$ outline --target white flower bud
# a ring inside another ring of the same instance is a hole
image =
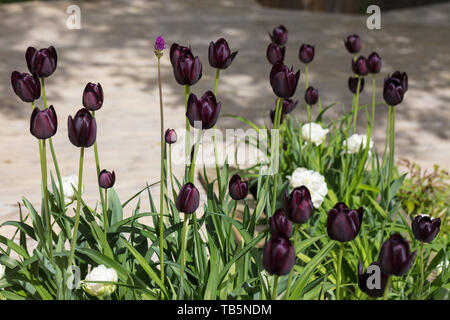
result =
[[[82,286],[84,291],[93,296],[99,296],[110,295],[114,292],[116,288],[115,284],[98,283],[90,282],[84,282],[87,281],[99,281],[118,282],[118,275],[116,271],[112,268],[108,268],[103,265],[93,268],[88,274],[83,282]]]
[[[312,201],[315,208],[319,208],[328,192],[327,185],[324,178],[320,173],[304,168],[298,168],[294,170],[291,176],[288,176],[289,181],[292,188],[298,187],[303,185],[307,187],[310,192]]]
[[[321,125],[316,123],[307,123],[302,126],[302,136],[304,140],[314,143],[317,146],[321,145],[325,140],[326,136],[329,131],[329,129],[323,129]]]
[[[364,135],[354,134],[348,138],[348,148],[347,153],[349,154],[353,154],[358,153],[362,145],[362,149],[365,149],[367,145],[367,135]],[[372,149],[373,145],[374,144],[372,139],[370,139],[369,148],[369,150]],[[347,148],[347,141],[343,141],[343,147],[345,151]]]
[[[65,199],[65,203],[68,204],[75,200],[77,196],[76,192],[74,192],[74,187],[76,191],[78,187],[78,178],[75,174],[70,176],[66,176],[61,178],[63,189]],[[56,180],[56,184],[59,190],[59,184]],[[83,192],[84,187],[82,185],[81,192]]]

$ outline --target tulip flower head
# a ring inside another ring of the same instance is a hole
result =
[[[315,49],[314,46],[307,44],[302,44],[299,51],[299,58],[302,63],[307,64],[313,61],[315,53]]]
[[[350,91],[354,94],[356,94],[357,91],[358,79],[360,79],[360,84],[359,93],[361,93],[362,92],[364,88],[365,80],[362,76],[361,78],[355,77],[349,77],[348,83],[348,87]]]
[[[296,72],[293,71],[293,66],[289,71],[289,68],[281,62],[276,62],[273,66],[270,73],[270,83],[275,94],[276,95],[281,98],[289,98],[293,96],[296,90],[300,75],[300,69]]]
[[[289,196],[286,190],[284,205],[284,209],[288,214],[291,221],[295,223],[301,224],[307,222],[311,217],[314,207],[311,198],[311,194],[306,186],[302,185],[302,186],[294,188]]]
[[[383,273],[387,275],[393,275],[400,276],[406,274],[410,268],[413,262],[417,252],[411,254],[410,251],[408,242],[399,234],[394,234],[386,241],[385,241],[381,248],[378,260],[378,262]]]
[[[348,52],[352,54],[356,54],[360,52],[361,48],[361,41],[359,35],[355,34],[351,35],[349,35],[344,41],[345,46]]]
[[[216,98],[212,91],[207,91],[199,100],[195,94],[191,93],[188,99],[187,110],[186,115],[192,127],[195,127],[195,122],[201,122],[201,129],[208,129],[213,127],[216,123],[218,119],[221,107],[221,103],[216,101]]]
[[[307,90],[305,92],[305,102],[309,105],[313,105],[317,103],[319,97],[319,93],[318,90],[311,86],[309,86]]]
[[[115,182],[115,173],[113,170],[112,172],[108,171],[105,169],[103,169],[100,173],[98,178],[99,184],[103,189],[107,189],[113,187]]]
[[[78,111],[74,117],[70,116],[68,118],[68,133],[69,139],[74,146],[78,147],[89,147],[93,145],[96,139],[97,127],[95,118],[93,118],[90,112],[87,109],[83,108]]]
[[[388,275],[386,275],[381,272],[376,273],[376,272],[369,273],[369,270],[363,271],[363,265],[359,260],[358,267],[358,285],[361,290],[369,296],[376,298],[383,297],[386,287],[388,279]],[[368,269],[372,269],[370,267],[374,267],[379,268],[379,264],[376,261],[371,264]],[[379,279],[375,278],[379,275]]]
[[[420,241],[430,243],[436,237],[440,230],[441,221],[439,218],[433,219],[427,216],[423,215],[418,215],[413,219],[412,224],[412,230],[415,238]]]
[[[165,142],[168,144],[172,144],[176,143],[177,139],[177,134],[175,130],[173,129],[167,129],[165,133]]]
[[[288,31],[283,24],[273,29],[272,34],[269,33],[269,35],[271,39],[272,42],[278,45],[282,46],[286,44],[288,40]]]
[[[38,77],[44,78],[50,76],[55,70],[57,66],[57,54],[55,49],[52,45],[48,48],[45,48],[38,50],[32,47],[30,47],[27,49],[25,57],[26,57],[27,65],[29,69],[32,74],[37,74]]]
[[[176,208],[181,212],[186,214],[190,214],[196,211],[199,205],[199,192],[197,188],[191,183],[186,183],[180,190],[176,200]]]
[[[32,102],[39,99],[41,92],[41,88],[39,79],[36,74],[32,75],[25,73],[19,73],[18,71],[14,71],[11,75],[11,82],[13,89],[15,93],[22,101],[27,102]]]
[[[249,186],[247,181],[243,181],[240,177],[240,176],[236,174],[234,175],[233,175],[229,182],[229,193],[231,198],[237,201],[240,200],[244,199],[247,197],[249,190]]]
[[[171,45],[170,54],[170,58],[173,69],[174,75],[177,82],[181,85],[186,85],[191,86],[198,82],[202,75],[202,65],[198,57],[194,57],[190,48],[179,45],[175,43]]]
[[[56,134],[57,128],[57,116],[54,108],[51,105],[48,109],[41,110],[37,107],[33,109],[30,121],[30,131],[32,135],[39,139],[47,139],[51,137]]]
[[[369,68],[367,59],[364,56],[360,56],[355,60],[352,59],[352,69],[354,73],[360,76],[364,76],[368,74],[369,72]]]
[[[100,265],[100,266],[93,268],[88,274],[83,282],[82,287],[84,291],[93,296],[108,296],[112,294],[116,289],[116,284],[102,283],[105,282],[118,282],[118,275],[114,268],[108,268],[104,265]],[[94,281],[103,281],[97,283]]]
[[[102,87],[100,83],[96,84],[89,82],[86,86],[83,93],[82,100],[83,106],[87,109],[91,111],[95,111],[101,108],[104,100],[103,92]]]
[[[268,60],[272,65],[276,63],[277,62],[282,62],[284,61],[285,53],[285,48],[283,45],[282,47],[274,43],[270,43],[267,48],[266,52],[266,56]]]
[[[292,223],[289,219],[288,214],[282,209],[278,209],[269,219],[269,229],[272,236],[277,236],[284,237],[288,239],[291,236],[292,232]]]
[[[210,43],[208,56],[210,65],[214,68],[225,69],[229,67],[234,59],[238,52],[236,51],[232,53],[229,47],[228,42],[223,38],[219,38],[215,43],[213,42]]]
[[[389,106],[394,106],[399,104],[403,101],[404,95],[408,88],[408,78],[406,73],[401,73],[397,71],[392,76],[388,75],[388,76],[384,81],[383,97],[386,102]]]
[[[340,202],[335,205],[328,213],[327,225],[327,232],[330,238],[337,241],[344,242],[350,241],[356,238],[360,230],[362,222],[363,214],[363,208],[361,207],[356,210],[351,210],[347,207],[345,203]]]
[[[290,241],[283,237],[276,236],[272,236],[269,240],[265,245],[263,251],[263,266],[268,273],[272,275],[274,274],[280,276],[285,275],[289,273],[293,267],[295,263],[295,250]]]
[[[379,73],[381,69],[382,65],[382,60],[380,56],[379,56],[377,52],[372,52],[368,57],[368,64],[369,72],[373,74]]]

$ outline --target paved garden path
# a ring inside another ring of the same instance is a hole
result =
[[[382,13],[382,30],[369,31],[365,26],[365,16],[310,13],[290,10],[277,10],[260,7],[254,0],[188,0],[152,1],[136,0],[116,1],[59,1],[19,3],[0,5],[1,36],[0,45],[0,221],[18,218],[17,202],[24,195],[36,204],[40,196],[40,168],[36,139],[29,134],[30,106],[22,102],[12,93],[9,76],[13,70],[27,71],[23,54],[28,46],[43,47],[55,45],[59,57],[57,70],[46,82],[49,103],[54,105],[58,113],[59,127],[54,142],[63,175],[76,174],[79,150],[69,143],[67,136],[67,115],[74,114],[81,105],[81,94],[87,82],[100,82],[104,88],[105,104],[98,114],[98,140],[102,167],[116,171],[116,189],[123,201],[144,186],[159,179],[159,110],[157,94],[156,61],[152,48],[155,37],[162,34],[168,43],[189,44],[203,62],[203,78],[191,91],[200,95],[213,86],[214,70],[208,65],[207,54],[209,42],[223,36],[227,38],[232,48],[240,51],[231,68],[222,73],[218,93],[224,113],[239,114],[261,123],[268,122],[268,111],[274,99],[268,80],[269,65],[265,57],[265,50],[269,42],[267,31],[282,23],[290,30],[286,62],[300,67],[296,52],[302,42],[316,44],[316,57],[310,68],[310,83],[319,88],[324,103],[339,102],[348,104],[352,99],[347,89],[347,79],[350,74],[350,55],[344,50],[342,38],[351,33],[359,33],[363,40],[363,55],[377,50],[383,58],[383,73],[377,78],[378,100],[381,100],[380,89],[384,75],[397,69],[408,71],[410,87],[403,104],[398,107],[397,126],[398,157],[408,157],[429,168],[435,163],[450,169],[450,42],[450,4]],[[182,128],[184,123],[183,88],[175,83],[167,53],[162,60],[163,87],[167,127]],[[93,205],[97,198],[96,179],[93,150],[89,149],[86,156],[85,185],[86,200]],[[81,30],[66,29],[66,8],[71,4],[79,4],[81,8]],[[380,107],[376,114],[375,140],[380,149],[383,145],[386,116],[386,107]],[[228,119],[220,119],[220,128],[235,127],[241,125]],[[370,102],[370,90],[365,90],[361,97],[362,102]],[[302,79],[296,98],[302,100],[304,83]],[[295,115],[304,116],[305,110],[297,108]],[[152,190],[158,200],[158,186]]]

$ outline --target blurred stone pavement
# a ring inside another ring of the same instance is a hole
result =
[[[63,175],[77,174],[79,151],[67,139],[67,115],[73,115],[81,106],[81,94],[87,82],[100,82],[104,89],[105,103],[97,115],[101,167],[116,171],[116,190],[123,202],[144,186],[159,180],[159,107],[156,64],[153,48],[154,39],[162,34],[169,45],[174,42],[192,47],[203,63],[203,78],[190,90],[198,95],[213,88],[215,71],[208,64],[207,54],[210,41],[223,37],[229,40],[231,49],[240,51],[231,67],[221,73],[217,99],[222,102],[222,113],[240,115],[260,123],[269,123],[269,111],[275,100],[267,78],[271,67],[264,56],[269,40],[267,32],[282,23],[290,30],[285,63],[303,68],[297,57],[300,43],[315,44],[316,56],[310,67],[310,84],[318,88],[324,104],[339,103],[349,105],[352,98],[347,88],[351,57],[344,48],[342,38],[351,33],[359,33],[363,42],[362,54],[366,56],[376,50],[383,58],[382,72],[377,78],[377,101],[382,101],[381,89],[383,78],[390,72],[399,70],[408,72],[410,84],[405,100],[397,109],[397,156],[410,158],[429,169],[436,163],[450,170],[450,41],[450,3],[382,13],[382,30],[366,29],[366,16],[346,15],[263,8],[253,0],[181,0],[159,1],[129,0],[95,1],[58,1],[17,3],[0,5],[1,35],[0,46],[0,222],[18,218],[17,202],[24,196],[36,204],[40,201],[40,166],[36,139],[29,134],[30,107],[15,96],[11,88],[10,77],[12,71],[28,72],[24,56],[27,46],[39,48],[55,45],[58,55],[58,69],[46,82],[48,100],[57,110],[60,125],[54,143]],[[162,72],[166,127],[180,128],[184,126],[184,89],[175,82],[167,51],[162,60]],[[85,163],[85,200],[94,207],[98,197],[93,149],[87,149]],[[387,108],[381,105],[376,111],[375,141],[379,149],[383,148]],[[66,26],[66,7],[75,3],[81,7],[81,30],[69,30]],[[237,121],[222,117],[218,124],[219,128],[230,128],[243,126]],[[359,101],[366,104],[371,101],[370,80]],[[295,96],[303,104],[304,75]],[[299,106],[293,114],[305,118],[305,109]],[[359,117],[360,133],[365,129],[364,115]],[[343,106],[337,105],[328,116],[339,114]],[[152,188],[156,203],[159,198],[159,186]],[[142,198],[143,207],[149,207],[145,194]],[[124,211],[127,216],[133,211],[131,205]],[[175,170],[180,174],[182,169],[179,165]]]

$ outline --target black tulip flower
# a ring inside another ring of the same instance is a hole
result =
[[[216,98],[212,91],[207,91],[199,100],[196,95],[191,93],[188,99],[188,102],[186,115],[192,127],[194,127],[196,121],[202,123],[202,129],[208,129],[214,126],[218,119],[221,107],[221,103],[216,101]]]
[[[393,75],[392,74],[392,78],[396,78],[401,82],[403,90],[405,93],[408,89],[408,77],[406,73],[406,72],[395,71]]]
[[[177,135],[175,130],[173,129],[167,129],[165,133],[165,142],[168,144],[172,144],[176,143],[177,139]]]
[[[358,267],[358,285],[361,290],[369,296],[375,298],[383,297],[386,287],[388,279],[388,275],[386,275],[381,272],[380,271],[379,288],[373,287],[375,288],[368,288],[368,280],[373,274],[363,270],[363,265],[359,260]],[[375,261],[369,266],[375,266],[379,267],[379,263]],[[371,284],[374,285],[374,283]]]
[[[232,53],[227,42],[224,38],[219,38],[215,43],[211,41],[209,48],[209,54],[208,56],[210,65],[214,68],[225,69],[229,67],[234,59],[238,52],[236,51]]]
[[[352,60],[352,69],[354,73],[360,76],[364,76],[368,74],[369,72],[369,68],[367,59],[363,56],[359,56],[356,60]]]
[[[384,80],[384,84],[383,95],[384,99],[388,105],[393,106],[400,104],[403,101],[404,95],[407,89],[407,78],[406,73],[402,74],[396,72],[396,74],[389,76]]]
[[[313,105],[317,103],[319,96],[318,90],[311,86],[305,91],[305,102],[309,105]]]
[[[349,77],[348,83],[348,87],[350,91],[354,94],[356,94],[357,90],[358,82],[358,77]],[[359,93],[361,93],[363,91],[365,82],[365,79],[361,77],[360,80],[360,86]]]
[[[385,241],[381,248],[378,260],[378,262],[383,273],[387,275],[393,275],[400,276],[406,274],[410,268],[413,262],[417,252],[410,254],[409,244],[401,235],[397,234],[393,234],[387,241]]]
[[[48,109],[41,110],[37,107],[34,108],[31,116],[30,123],[30,131],[32,135],[39,139],[47,139],[51,137],[56,134],[57,128],[57,116],[53,106],[50,106]]]
[[[379,56],[377,52],[372,52],[368,57],[368,62],[369,72],[373,74],[379,73],[381,69],[382,65],[382,60],[380,56]]]
[[[281,98],[289,98],[293,96],[296,90],[300,75],[299,69],[296,73],[293,70],[293,66],[289,71],[288,67],[281,62],[276,62],[273,66],[270,73],[270,83],[275,94],[276,95]]]
[[[272,34],[269,33],[271,40],[274,43],[281,46],[286,44],[288,40],[288,30],[282,25],[279,26],[273,29]]]
[[[173,67],[174,75],[177,82],[181,85],[187,85],[191,86],[198,82],[202,75],[202,65],[198,57],[194,57],[192,53],[190,48],[179,45],[175,43],[171,45],[170,53],[170,57],[171,63]]]
[[[337,241],[344,242],[350,241],[354,239],[358,234],[360,230],[362,222],[363,214],[363,208],[361,207],[356,210],[351,210],[347,207],[345,203],[340,202],[335,205],[328,213],[327,226],[327,232],[330,238]]]
[[[346,48],[349,53],[356,54],[360,52],[361,48],[361,41],[359,35],[355,34],[351,35],[349,35],[345,40],[344,38],[344,43]]]
[[[296,223],[301,224],[307,222],[311,217],[313,210],[313,204],[311,199],[311,195],[309,191],[306,186],[302,186],[294,188],[289,196],[286,190],[284,205],[284,209],[289,215],[290,220]]]
[[[292,232],[292,223],[289,219],[288,214],[282,209],[278,209],[274,214],[273,216],[269,218],[269,229],[272,236],[277,236],[284,237],[288,239],[291,236]]]
[[[36,75],[32,75],[25,73],[19,73],[18,71],[14,71],[11,75],[11,82],[13,89],[15,93],[22,101],[27,102],[32,102],[40,97],[41,92],[41,88],[39,79]]]
[[[295,250],[290,241],[284,237],[272,236],[266,244],[263,250],[263,266],[268,273],[272,275],[274,274],[280,276],[285,275],[289,273],[293,267],[295,263]]]
[[[418,215],[413,219],[412,224],[412,230],[415,238],[422,242],[430,242],[436,237],[440,230],[441,221],[439,218],[433,219],[427,216]]]
[[[302,44],[299,51],[299,60],[305,64],[311,63],[314,58],[315,52],[315,47],[308,44]]]
[[[114,171],[110,172],[105,169],[103,169],[100,173],[98,178],[99,184],[103,189],[107,189],[113,187],[113,186],[115,182],[115,173]]]
[[[86,86],[83,93],[82,100],[83,106],[87,109],[91,111],[95,111],[101,108],[104,100],[103,92],[102,87],[100,83],[96,84],[89,82]]]
[[[197,188],[191,183],[186,183],[180,190],[176,200],[176,208],[181,212],[186,214],[190,214],[196,211],[199,205],[199,192]]]
[[[282,123],[285,115],[291,113],[296,107],[298,103],[298,101],[294,101],[291,99],[283,99],[283,105],[282,110],[281,119],[280,123]],[[276,110],[275,109],[271,109],[270,112],[270,116],[272,123],[274,123],[275,113]]]
[[[57,54],[55,49],[52,45],[48,48],[45,48],[38,50],[32,47],[29,47],[26,52],[26,59],[28,67],[31,73],[43,78],[50,76],[55,70],[57,66]]]
[[[272,65],[276,63],[277,62],[282,62],[284,61],[285,53],[285,48],[284,46],[282,47],[274,43],[270,43],[267,48],[266,55],[268,60]]]
[[[237,200],[241,200],[247,197],[249,190],[249,186],[248,182],[241,180],[240,176],[236,174],[234,175],[233,175],[229,182],[229,193],[232,199]]]
[[[69,139],[74,146],[78,147],[89,147],[93,145],[96,139],[97,129],[96,121],[88,110],[82,107],[75,115],[73,119],[71,115],[68,118],[68,133]]]

